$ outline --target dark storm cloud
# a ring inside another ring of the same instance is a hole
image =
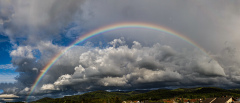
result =
[[[69,1],[59,0],[45,0],[39,1],[35,0],[27,2],[26,2],[22,0],[17,1],[7,0],[8,1],[1,0],[0,17],[0,23],[5,33],[11,40],[15,42],[19,42],[19,39],[24,39],[24,42],[20,41],[20,43],[24,43],[25,45],[30,43],[33,44],[37,41],[42,40],[51,40],[54,38],[60,38],[59,31],[67,25],[72,22],[72,19],[76,13],[80,12],[80,6],[84,0],[73,0]]]
[[[10,88],[15,86],[15,84],[13,83],[0,83],[0,89]]]
[[[236,28],[240,26],[239,18],[240,16],[239,8],[240,2],[237,0],[228,1],[224,0],[215,0],[211,1],[203,0],[194,0],[196,1],[188,0],[180,0],[182,1],[174,0],[169,0],[165,1],[153,0],[151,2],[144,0],[130,0],[112,1],[106,0],[102,1],[88,1],[83,7],[83,13],[82,20],[86,22],[85,25],[87,28],[92,27],[97,27],[113,23],[120,22],[133,21],[148,22],[166,26],[183,34],[199,44],[203,47],[207,49],[207,51],[215,52],[222,49],[222,45],[226,41],[231,41],[239,45],[239,37],[239,29]],[[140,38],[144,36],[141,36],[136,37],[134,34],[134,38]],[[104,1],[108,3],[103,4]]]
[[[238,84],[240,83],[240,77],[239,72],[240,74],[240,68],[239,70],[240,66],[239,64],[240,62],[240,51],[237,47],[236,49],[232,44],[227,44],[224,49],[219,53],[221,54],[216,57],[217,59],[225,69],[225,72],[229,74],[229,78],[227,78],[234,82]]]

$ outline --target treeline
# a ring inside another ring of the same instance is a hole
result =
[[[97,91],[91,92],[80,95],[68,96],[66,96],[62,98],[58,98],[54,99],[50,98],[44,98],[37,101],[31,103],[122,103],[122,101],[129,100],[133,100],[131,101],[138,100],[146,100],[157,101],[162,99],[181,98],[195,99],[196,98],[207,98],[218,97],[227,96],[240,97],[240,90],[236,89],[232,90],[227,90],[219,88],[211,87],[200,87],[198,88],[182,88],[171,90],[167,89],[163,89],[155,90],[144,93],[134,91],[130,92],[115,92]]]
[[[63,100],[63,98],[51,99],[46,99],[46,98],[33,102],[30,103],[122,103],[122,100],[118,97],[112,97],[107,99],[99,98],[91,98],[79,99],[67,98],[69,99],[64,98]]]
[[[172,90],[168,90],[162,89],[156,90],[141,94],[134,95],[126,99],[131,100],[158,100],[163,99],[180,98],[186,98],[190,99],[201,98],[205,99],[204,98],[220,97],[225,96],[240,97],[240,90],[227,90],[219,88],[213,87],[201,87],[197,88],[183,88]]]
[[[54,99],[50,98],[44,98],[37,101],[31,103],[122,103],[122,101],[127,99],[129,97],[134,94],[136,94],[136,92],[120,93],[122,92],[114,92],[98,91],[93,91],[95,92],[86,93],[81,95],[67,96],[66,96],[62,98],[58,98]]]

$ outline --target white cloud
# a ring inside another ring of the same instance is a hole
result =
[[[41,90],[55,90],[54,85],[52,84],[44,84],[41,88]]]
[[[71,84],[70,79],[72,78],[71,75],[67,74],[65,75],[60,76],[56,82],[54,82],[54,85],[61,85],[59,86],[63,85],[66,85]],[[53,86],[49,84],[45,86],[50,86],[48,85]]]
[[[30,88],[28,87],[26,87],[17,94],[21,94],[24,95],[29,93],[30,92]]]
[[[183,79],[183,76],[177,72],[170,71],[168,70],[164,71],[158,70],[160,71],[154,71],[146,69],[141,69],[137,70],[137,71],[127,75],[127,78],[130,79],[136,79],[132,82],[135,84],[142,83],[160,82],[162,82],[177,81]]]
[[[17,82],[15,78],[16,77],[19,75],[16,73],[1,73],[0,76],[0,83],[12,83]]]
[[[12,94],[2,94],[1,93],[0,98],[14,98],[19,97],[19,96]]]
[[[105,86],[128,86],[127,83],[127,79],[123,77],[105,77],[97,82],[101,83],[100,84],[100,85]]]
[[[123,38],[119,39],[115,39],[108,44],[111,44],[115,49],[116,46],[120,46],[125,44],[125,41],[120,39],[125,39]]]
[[[81,54],[79,58],[79,63],[80,65],[74,68],[74,74],[65,74],[61,76],[52,84],[46,84],[42,86],[43,90],[48,90],[45,88],[53,89],[57,88],[62,89],[66,87],[71,88],[78,90],[85,90],[104,87],[105,88],[111,87],[130,88],[134,87],[136,88],[140,87],[149,88],[156,86],[155,83],[162,83],[162,85],[168,85],[170,86],[174,84],[175,86],[188,81],[193,81],[190,83],[198,82],[194,80],[200,80],[205,81],[206,77],[218,79],[222,78],[226,75],[223,68],[216,61],[204,54],[200,51],[178,52],[169,46],[157,44],[152,45],[154,46],[147,47],[141,46],[141,43],[134,41],[132,46],[130,47],[126,45],[121,45],[109,47],[102,49],[96,48],[90,51]],[[119,39],[117,39],[112,41],[114,42],[124,43],[126,41]],[[145,86],[140,84],[146,84],[146,83],[152,86]],[[193,76],[190,79],[189,76]],[[218,81],[213,81],[216,83]]]
[[[33,59],[34,57],[32,53],[32,49],[33,50],[31,46],[20,46],[15,50],[14,50],[9,54],[14,58],[26,58]]]
[[[8,70],[6,69],[14,70],[17,68],[15,67],[11,64],[6,64],[4,65],[0,65],[0,69],[1,69]]]

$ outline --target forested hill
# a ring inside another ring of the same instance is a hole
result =
[[[106,103],[110,102],[111,103],[120,103],[124,100],[158,100],[163,99],[178,98],[176,97],[183,98],[187,98],[191,99],[196,98],[205,98],[218,97],[227,96],[240,97],[240,90],[238,89],[232,89],[230,90],[213,87],[199,87],[197,88],[181,88],[172,90],[168,89],[161,89],[149,91],[144,93],[143,91],[119,92],[118,92],[96,91],[83,94],[82,95],[66,96],[62,98],[58,98],[54,99],[50,98],[45,98],[32,102],[33,103],[57,103],[64,102],[75,103],[79,102],[88,103]]]

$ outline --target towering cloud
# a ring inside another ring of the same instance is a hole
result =
[[[111,89],[115,88],[120,89],[143,88],[153,88],[169,86],[180,86],[188,81],[191,81],[189,85],[194,85],[196,81],[198,83],[209,81],[209,78],[220,79],[225,78],[226,75],[223,68],[214,60],[207,55],[204,54],[199,51],[189,52],[192,54],[178,52],[172,48],[168,46],[164,45],[156,44],[150,47],[144,47],[138,42],[134,41],[132,46],[128,47],[126,44],[122,44],[116,48],[116,43],[122,43],[126,42],[120,39],[116,39],[109,43],[114,45],[104,49],[96,48],[90,51],[84,53],[80,55],[79,59],[79,66],[75,67],[73,74],[65,74],[59,77],[54,83],[50,84],[46,84],[41,87],[42,90],[62,90],[67,87],[77,91],[95,90],[102,89]],[[218,83],[215,80],[214,83]]]

